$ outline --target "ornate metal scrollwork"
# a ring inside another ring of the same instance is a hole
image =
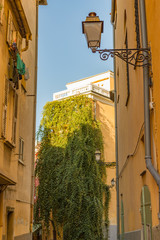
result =
[[[134,66],[141,67],[147,66],[151,65],[151,53],[149,48],[141,48],[137,49],[108,49],[96,50],[96,52],[99,52],[100,56],[101,59],[105,61],[106,59],[107,61],[109,57],[114,57],[116,56],[129,64]]]

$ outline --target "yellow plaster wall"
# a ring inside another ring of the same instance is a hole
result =
[[[22,235],[26,233],[29,233],[30,231],[30,203],[24,202],[16,202],[16,206],[15,219],[15,228],[14,228],[16,235]]]
[[[139,211],[140,207],[141,190],[144,185],[148,186],[151,194],[152,212],[152,220],[153,226],[158,225],[158,188],[153,178],[146,168],[145,161],[144,144],[141,138],[143,136],[144,130],[140,133],[144,120],[143,99],[143,73],[142,68],[137,68],[135,71],[132,66],[129,65],[130,95],[127,107],[125,105],[127,94],[126,63],[116,57],[116,71],[117,87],[118,103],[117,107],[118,121],[118,152],[120,179],[120,202],[123,197],[124,209],[124,227],[126,232],[142,229],[141,216]],[[153,80],[153,94],[155,102],[154,121],[150,123],[154,126],[154,133],[156,141],[156,157],[159,164],[160,131],[158,127],[160,119],[160,113],[159,108],[160,98],[158,93],[160,88],[159,74],[158,71],[160,54],[158,49],[159,37],[160,19],[159,21],[160,2],[155,0],[152,1],[146,0],[148,29],[148,36],[151,43],[153,59],[152,58]],[[115,48],[125,48],[125,34],[127,29],[128,35],[128,48],[136,48],[136,43],[134,7],[134,0],[127,1],[125,0],[121,0],[117,2],[117,20],[115,34]],[[134,153],[139,136],[140,136],[140,139],[136,153],[132,158],[127,156]],[[146,174],[142,177],[139,175],[146,169]],[[125,9],[126,11],[126,23],[125,20]],[[153,112],[151,116],[153,118]]]
[[[113,103],[109,100],[108,99],[108,104],[97,101],[96,114],[97,120],[101,121],[100,122],[104,145],[104,156],[105,162],[114,162],[115,160],[115,133],[114,114],[114,108]],[[109,208],[109,217],[110,225],[116,225],[116,191],[115,187],[114,187],[110,189],[111,191],[111,198]],[[106,168],[107,178],[107,182],[106,180],[107,185],[111,185],[111,181],[113,178],[116,179],[116,172],[115,168]]]
[[[152,59],[153,85],[153,91],[152,89],[153,94],[153,98],[152,100],[154,104],[154,110],[152,114],[153,119],[152,122],[154,133],[156,149],[156,153],[158,168],[160,170],[160,119],[160,96],[159,92],[160,88],[160,76],[159,72],[160,54],[160,49],[159,45],[160,33],[159,31],[160,27],[160,20],[159,16],[160,10],[160,4],[159,0],[151,0],[153,1],[146,0],[146,9],[147,21],[148,41],[151,47]]]
[[[0,206],[1,215],[0,218],[0,239],[6,235],[7,228],[6,223],[7,206],[14,209],[14,236],[20,236],[24,234],[29,234],[31,230],[32,192],[32,180],[33,176],[32,168],[34,145],[34,131],[33,133],[34,125],[34,104],[35,96],[29,97],[26,95],[34,95],[35,91],[35,62],[36,58],[35,54],[36,42],[36,1],[28,0],[22,0],[22,3],[27,20],[32,33],[32,41],[29,41],[29,49],[21,54],[23,60],[29,70],[30,79],[26,83],[26,89],[24,90],[21,85],[21,80],[19,83],[19,88],[17,91],[19,100],[18,101],[18,112],[16,136],[16,144],[15,148],[7,148],[2,139],[0,139],[0,172],[16,182],[16,186],[9,186],[3,193],[3,206]],[[8,61],[9,57],[8,46],[6,42],[7,21],[9,8],[12,12],[11,6],[8,0],[4,0],[4,6],[3,23],[0,27],[0,101],[0,135],[1,137],[2,125],[2,118],[4,97],[5,81],[5,74],[7,77],[8,71]],[[24,164],[18,162],[19,144],[19,137],[24,138]],[[23,40],[23,48],[25,45],[25,40]],[[11,156],[9,156],[9,152],[11,152]]]

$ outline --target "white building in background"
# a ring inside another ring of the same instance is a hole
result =
[[[115,136],[114,113],[114,101],[113,103],[114,95],[113,91],[114,89],[114,74],[110,70],[106,72],[102,73],[66,84],[67,89],[53,94],[53,101],[59,100],[58,101],[66,98],[81,94],[85,94],[94,100],[94,115],[96,119],[100,121],[101,125],[101,129],[103,137],[104,147],[104,157],[106,162],[110,164],[115,162]],[[110,188],[111,192],[111,198],[109,210],[109,219],[110,223],[109,232],[109,240],[116,240],[117,225],[116,224],[116,191],[115,187]],[[110,168],[106,167],[107,179],[106,184],[111,186],[111,180],[116,178],[116,169],[114,165]],[[104,235],[106,235],[105,226],[104,228]]]
[[[95,99],[96,101],[96,96],[99,98],[101,94],[101,99],[105,98],[104,99],[105,102],[106,100],[106,98],[111,99],[113,95],[111,91],[113,91],[114,87],[114,76],[113,72],[109,71],[102,73],[89,77],[72,82],[66,84],[67,90],[61,91],[53,94],[53,100],[60,100],[64,98],[74,96],[80,94],[86,94]]]

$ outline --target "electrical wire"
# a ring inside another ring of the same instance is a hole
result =
[[[134,156],[136,153],[138,149],[138,147],[141,137],[142,132],[144,128],[144,123],[143,123],[140,130],[137,142],[134,150],[133,153],[128,155],[122,168],[119,174],[119,178],[122,174],[122,173],[127,165],[130,158]]]

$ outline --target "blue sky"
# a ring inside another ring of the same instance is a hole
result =
[[[112,27],[110,22],[111,0],[48,0],[48,6],[39,6],[39,34],[38,67],[37,109],[37,119],[36,126],[39,126],[43,108],[46,102],[51,101],[53,93],[66,89],[66,83],[74,81],[100,73],[109,70],[113,70],[113,59],[106,61],[100,60],[98,53],[94,54],[88,49],[85,37],[82,33],[82,21],[84,21],[89,12],[95,11],[102,21],[104,21],[104,32],[102,35],[101,44],[101,48],[113,48]]]

